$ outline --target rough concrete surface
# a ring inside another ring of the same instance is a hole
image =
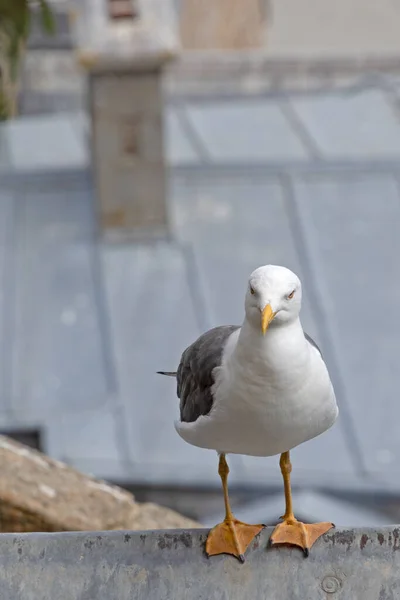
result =
[[[398,578],[400,563],[400,530],[396,527],[382,529],[336,530],[327,534],[316,543],[308,559],[296,548],[268,548],[270,528],[261,533],[247,552],[244,565],[229,556],[206,557],[203,550],[207,530],[186,530],[142,532],[106,532],[47,534],[3,534],[0,538],[0,587],[2,600],[65,600],[229,600],[312,600],[316,599],[365,600],[394,600],[400,596],[400,582]]]

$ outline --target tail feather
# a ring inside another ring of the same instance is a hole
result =
[[[172,377],[176,377],[177,373],[176,372],[162,371],[157,371],[157,374],[160,374],[166,376]]]

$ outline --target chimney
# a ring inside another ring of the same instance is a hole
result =
[[[165,65],[176,56],[178,50],[171,0],[110,0],[106,3],[95,0],[87,0],[76,15],[75,22],[79,63],[87,69],[89,81],[89,103],[91,123],[91,143],[92,165],[96,188],[99,224],[102,234],[112,239],[131,238],[166,235],[168,231],[166,198],[167,188],[166,158],[164,151],[162,78]]]

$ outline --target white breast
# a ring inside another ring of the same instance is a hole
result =
[[[213,388],[214,402],[212,410],[209,415],[201,417],[194,423],[176,423],[177,431],[186,441],[194,445],[223,452],[259,456],[270,456],[286,451],[324,432],[335,423],[338,412],[333,388],[325,365],[318,351],[305,340],[301,328],[301,343],[296,345],[297,331],[284,332],[288,339],[273,340],[274,332],[267,343],[261,340],[260,345],[236,332],[230,338],[225,351],[222,365],[215,371],[215,383]]]

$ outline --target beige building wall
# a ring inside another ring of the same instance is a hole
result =
[[[180,31],[183,48],[193,50],[230,49],[235,50],[257,48],[264,47],[266,29],[264,5],[266,0],[181,0],[182,4],[180,24]]]
[[[184,48],[199,50],[226,49],[266,49],[269,56],[296,56],[300,55],[313,56],[356,56],[370,54],[395,54],[400,52],[400,2],[394,0],[217,0],[181,0],[180,31]]]
[[[394,54],[400,51],[400,2],[391,0],[274,0],[273,3],[268,31],[268,52],[274,55],[298,56],[299,54],[325,56],[354,56],[379,53]]]

